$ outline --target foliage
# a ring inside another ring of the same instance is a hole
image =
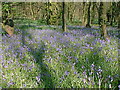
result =
[[[2,12],[3,12],[2,16],[3,18],[7,16],[8,17],[10,18],[13,17],[12,11],[16,10],[15,6],[14,8],[13,6],[18,3],[14,2],[2,2]]]
[[[6,16],[8,16],[14,18],[14,19],[21,18],[29,19],[34,20],[42,20],[49,25],[62,25],[62,3],[60,2],[50,2],[46,3],[38,2],[3,2],[2,5],[2,12],[3,17]],[[72,2],[67,2],[66,5],[66,21],[68,21],[73,24],[79,25],[80,23],[76,21],[80,21],[83,23],[81,24],[86,24],[88,14],[87,13],[88,3],[76,2],[78,3]],[[118,2],[114,2],[112,5],[109,1],[107,4],[106,2],[106,9],[107,13],[112,13],[110,19],[109,23],[107,24],[115,23],[116,26],[118,23],[119,8],[119,4]],[[91,7],[89,14],[90,12],[91,20],[93,21],[97,21],[96,23],[98,23],[98,21],[95,19],[98,19],[99,15],[98,17],[99,6],[99,2],[93,2],[95,3],[91,3]],[[113,16],[113,21],[112,19]],[[93,11],[92,9],[93,7]],[[73,22],[75,21],[75,23]]]

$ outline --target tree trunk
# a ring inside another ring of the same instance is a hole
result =
[[[117,13],[118,17],[118,28],[120,28],[120,11],[119,6],[120,8],[120,2],[118,2],[117,5],[118,15]]]
[[[82,25],[85,26],[87,21],[86,16],[86,2],[83,2],[83,15],[82,19],[83,17],[82,21]]]
[[[66,11],[65,2],[62,3],[63,7],[62,18],[63,27],[62,25],[63,32],[64,31],[66,31]]]
[[[91,3],[94,4],[92,6],[92,8],[91,12],[92,10],[91,15],[91,24],[94,24],[95,15],[96,13],[95,12],[96,2]]]
[[[14,32],[14,27],[10,27],[12,26],[2,24],[2,28],[11,36],[13,36]]]
[[[32,8],[32,3],[30,1],[30,7],[31,15],[31,19],[35,20],[34,19],[34,14]]]
[[[107,14],[107,22],[110,22],[111,14],[110,16],[110,11],[108,11]]]
[[[112,7],[113,3],[112,1],[111,6],[112,6],[111,11],[111,16],[110,25],[113,26],[113,5]]]
[[[47,2],[47,25],[51,24],[50,23],[49,21],[50,17],[50,8],[49,10],[50,6],[50,2]]]
[[[70,17],[70,13],[69,2],[68,4],[68,15],[67,13],[68,20],[69,22]]]
[[[90,14],[91,2],[89,2],[88,10],[87,15],[87,22],[86,27],[90,28],[91,27],[90,24]]]
[[[100,4],[98,10],[97,8],[98,12],[98,23],[100,27],[101,17],[100,19],[101,15],[100,17],[101,13],[101,9]]]
[[[120,28],[120,16],[119,14],[118,21],[118,28]]]
[[[100,20],[99,18],[100,22],[101,34],[102,37],[104,37],[104,39],[109,39],[108,34],[107,36],[106,25],[106,19],[107,21],[106,14],[106,9],[105,4],[106,6],[105,2],[100,2],[100,6],[99,11],[100,11],[99,16]]]

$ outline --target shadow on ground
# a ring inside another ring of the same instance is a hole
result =
[[[23,47],[25,44],[29,49],[30,47],[30,53],[33,57],[35,59],[36,63],[37,64],[39,69],[39,73],[40,81],[37,81],[38,87],[38,89],[41,85],[40,86],[41,83],[41,81],[44,86],[43,88],[54,88],[53,78],[50,72],[50,70],[48,66],[46,65],[48,64],[45,64],[43,59],[45,55],[45,50],[46,48],[44,43],[42,40],[39,44],[41,45],[37,48],[34,48],[34,46],[32,47],[31,45],[27,44],[26,44],[25,39],[25,35],[28,34],[29,34],[29,38],[31,39],[35,38],[31,36],[30,33],[29,33],[24,30],[22,32],[22,39]]]

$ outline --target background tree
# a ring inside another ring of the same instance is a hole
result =
[[[110,22],[111,20],[110,25],[113,26],[113,25],[115,14],[115,2],[112,2],[111,5],[111,18]]]
[[[120,28],[120,11],[119,6],[120,8],[120,2],[117,2],[117,3],[116,7],[117,5],[116,10],[117,14],[116,12],[117,19],[116,17],[118,28]]]
[[[92,27],[90,26],[91,20],[90,16],[91,17],[90,13],[91,15],[90,11],[91,13],[91,2],[88,3],[87,16],[87,22],[86,27],[90,27],[88,28]]]
[[[45,2],[47,3],[39,2],[18,2],[12,3],[14,2],[8,2],[10,3],[3,2],[2,5],[3,6],[2,11],[3,14],[2,15],[4,20],[4,16],[8,16],[8,15],[13,18],[17,20],[19,19],[23,19],[32,20],[36,22],[39,22],[43,24],[52,25],[61,25],[62,27],[63,21],[62,22],[63,3],[61,2]],[[66,2],[66,24],[69,25],[80,25],[89,27],[93,25],[100,25],[99,19],[100,19],[101,10],[99,10],[100,2]],[[107,8],[105,8],[107,15],[107,25],[112,26],[116,26],[119,25],[119,6],[118,2],[110,2],[112,3],[107,2],[106,4]],[[111,22],[111,25],[110,24]]]
[[[63,23],[62,27],[63,31],[66,31],[66,9],[65,2],[62,3],[63,7],[62,18],[62,23]]]
[[[105,39],[109,38],[107,34],[106,25],[106,19],[107,21],[106,14],[106,3],[104,2],[100,2],[99,12],[100,10],[99,14],[99,18],[100,22],[99,20],[100,24],[101,32],[101,36],[105,38]]]
[[[82,21],[82,25],[85,26],[87,22],[87,12],[86,11],[87,7],[87,3],[85,2],[83,2],[83,12],[82,17],[83,15],[82,19],[83,17]]]
[[[119,9],[120,5],[120,2],[116,2],[115,5],[115,9],[114,13],[115,17],[115,22],[113,23],[117,23],[115,25],[117,24],[118,28],[120,28],[120,7]]]
[[[47,2],[46,5],[47,9],[46,7],[47,19],[47,25],[51,24],[50,23],[49,21],[50,17],[50,2]]]

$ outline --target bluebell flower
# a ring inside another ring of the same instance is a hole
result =
[[[74,73],[75,74],[77,74],[76,70]]]
[[[70,72],[66,71],[65,72],[66,77],[68,75],[69,75]]]

